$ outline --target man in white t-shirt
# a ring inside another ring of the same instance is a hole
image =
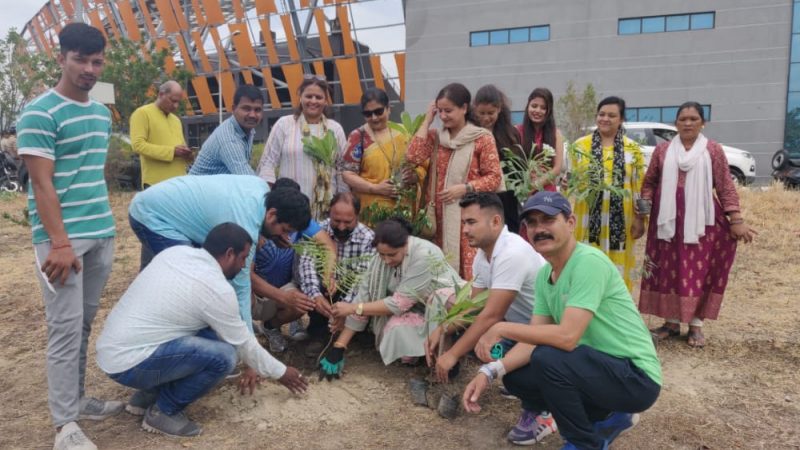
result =
[[[175,246],[162,251],[137,277],[110,313],[96,345],[98,366],[118,383],[137,389],[126,408],[131,414],[144,416],[142,426],[146,430],[179,437],[196,436],[202,431],[200,426],[187,418],[183,412],[186,407],[207,393],[233,370],[239,357],[260,376],[276,379],[295,394],[305,391],[308,383],[295,368],[288,367],[273,357],[261,346],[240,317],[236,292],[228,282],[244,267],[252,242],[250,235],[239,225],[228,222],[212,227],[201,249],[184,246]]]

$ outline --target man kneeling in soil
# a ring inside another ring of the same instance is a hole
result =
[[[492,361],[491,348],[503,338],[519,342],[505,357],[482,366],[479,373],[467,386],[463,395],[463,406],[470,412],[480,412],[478,400],[494,379],[506,373],[503,382],[508,391],[522,400],[523,408],[530,411],[547,410],[552,412],[562,437],[567,441],[563,449],[605,449],[618,435],[634,426],[638,420],[638,414],[651,406],[657,399],[661,386],[661,368],[651,337],[616,267],[601,251],[576,241],[574,235],[575,219],[568,201],[560,193],[538,192],[527,201],[521,214],[527,226],[529,240],[549,264],[541,269],[536,277],[534,314],[530,325],[499,322],[483,335],[474,350],[483,361]]]
[[[201,249],[185,246],[175,246],[162,251],[137,277],[110,313],[96,345],[98,366],[114,380],[124,385],[137,389],[126,408],[131,414],[144,415],[142,426],[145,430],[178,437],[195,436],[201,433],[202,427],[187,418],[183,411],[187,406],[207,393],[235,368],[238,356],[261,376],[276,379],[294,393],[305,392],[308,383],[296,369],[286,366],[263,349],[241,319],[235,290],[228,282],[244,267],[253,241],[241,226],[228,222],[216,226],[209,233]]]

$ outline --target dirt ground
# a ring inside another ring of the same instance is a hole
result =
[[[743,214],[760,233],[753,245],[740,246],[719,321],[706,323],[707,347],[701,350],[689,349],[684,340],[667,342],[658,348],[664,371],[664,386],[658,402],[642,416],[641,424],[613,444],[615,449],[725,449],[800,448],[800,293],[800,193],[777,188],[741,190]],[[125,413],[102,422],[82,422],[83,431],[101,448],[279,448],[512,448],[504,439],[519,410],[519,402],[501,398],[495,388],[483,401],[483,412],[448,421],[439,417],[433,409],[412,406],[407,387],[408,378],[427,374],[424,368],[385,367],[366,341],[349,350],[346,377],[335,383],[313,381],[307,394],[296,398],[278,384],[267,382],[251,397],[241,397],[231,384],[224,385],[188,409],[188,413],[205,427],[201,437],[177,440],[149,434],[141,430],[138,419]],[[30,231],[21,221],[26,199],[21,195],[0,194],[0,427],[0,448],[51,448],[54,434],[48,413],[45,367],[46,328],[39,288],[34,276]],[[98,333],[108,312],[136,274],[139,244],[127,225],[126,210],[132,194],[122,193],[112,196],[118,232],[114,268],[104,294],[93,337]],[[87,374],[87,393],[99,397],[125,399],[131,392],[108,379],[96,366],[92,341]],[[303,357],[300,346],[283,357],[311,377],[314,360]],[[470,364],[449,391],[456,392],[473,376]],[[537,448],[560,449],[561,440],[553,435]],[[657,326],[660,320],[646,316],[648,326]]]

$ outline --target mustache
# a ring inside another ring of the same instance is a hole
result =
[[[554,238],[551,234],[543,232],[534,235],[533,240],[534,242],[542,240],[550,239],[554,239]]]

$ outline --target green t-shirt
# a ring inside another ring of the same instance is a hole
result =
[[[114,221],[110,207],[104,173],[104,168],[111,129],[111,117],[108,108],[93,100],[83,103],[66,98],[51,89],[29,103],[20,116],[17,128],[19,155],[32,155],[54,161],[53,183],[59,200],[64,227],[69,239],[97,239],[115,236]],[[42,224],[36,207],[35,192],[29,187],[28,191],[29,219],[31,224],[34,244],[45,242],[50,239]]]
[[[549,263],[539,271],[535,289],[537,296],[533,314],[552,317],[556,324],[560,323],[566,307],[575,307],[590,311],[594,314],[578,345],[586,345],[594,349],[616,357],[629,359],[655,382],[660,385],[662,381],[661,366],[650,334],[644,323],[618,270],[603,252],[586,244],[578,243],[555,284],[550,283],[552,267]]]

